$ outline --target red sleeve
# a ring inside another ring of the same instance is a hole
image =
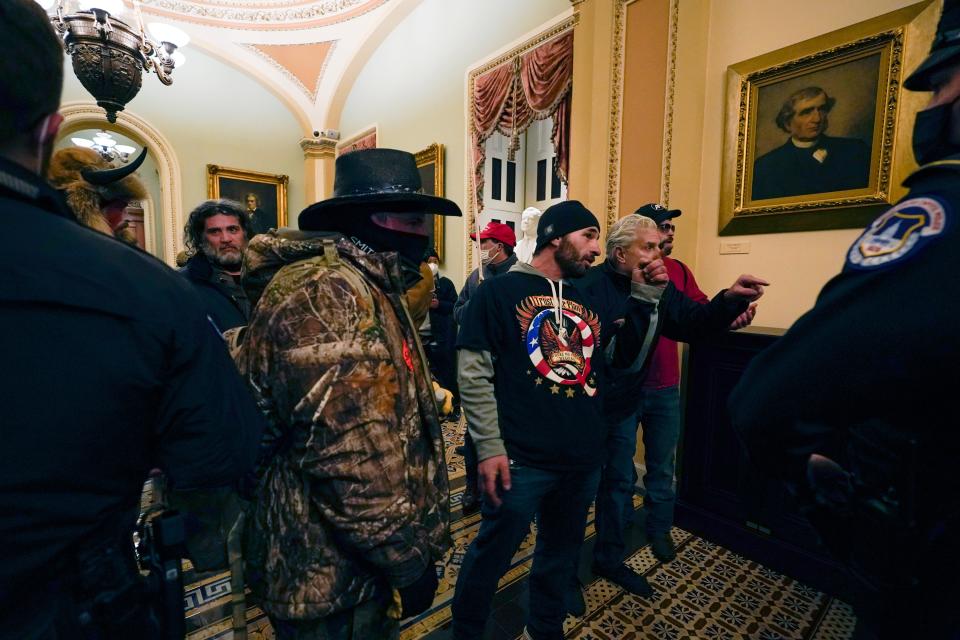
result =
[[[686,282],[683,292],[693,301],[701,304],[705,304],[709,302],[709,298],[699,287],[691,270],[684,264],[678,261],[678,263],[681,268],[687,275]]]

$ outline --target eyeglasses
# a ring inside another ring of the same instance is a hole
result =
[[[675,231],[676,227],[672,223],[665,222],[658,225],[659,230],[664,232]]]

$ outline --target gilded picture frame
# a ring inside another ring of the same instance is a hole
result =
[[[933,36],[936,17],[930,2],[924,2],[730,66],[727,73],[727,108],[722,170],[719,232],[720,236],[862,227],[905,193],[900,183],[916,167],[909,142],[913,119],[924,98],[901,89],[902,78],[921,61]]]
[[[289,179],[288,175],[266,173],[225,167],[213,164],[207,164],[207,198],[216,199],[223,198],[240,202],[250,212],[255,233],[262,233],[272,228],[283,228],[288,224],[287,203],[287,194]]]
[[[415,153],[416,164],[420,174],[424,194],[444,197],[444,146],[439,143],[434,143],[424,149]],[[431,239],[431,243],[437,253],[440,262],[444,263],[444,216],[438,215],[433,215],[433,235]]]

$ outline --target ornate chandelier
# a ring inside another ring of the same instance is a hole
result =
[[[140,91],[142,71],[154,72],[164,85],[171,85],[173,69],[183,66],[185,59],[178,49],[189,43],[189,37],[181,29],[158,23],[152,23],[147,26],[153,39],[148,38],[139,9],[139,2],[134,2],[138,26],[136,30],[118,17],[125,9],[123,0],[37,0],[46,8],[55,3],[56,10],[51,17],[52,23],[63,39],[76,76],[105,111],[109,122],[116,122],[116,115]],[[74,13],[66,14],[68,3],[77,5]]]
[[[90,148],[99,153],[101,157],[108,161],[118,160],[122,163],[127,163],[131,154],[135,152],[136,148],[128,145],[118,144],[111,134],[102,130],[91,139],[79,137],[72,137],[71,140],[74,145],[86,148]]]

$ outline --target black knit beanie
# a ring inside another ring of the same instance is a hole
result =
[[[553,239],[561,237],[569,233],[590,227],[601,228],[597,218],[585,207],[579,201],[570,200],[558,203],[546,209],[540,218],[537,229],[537,236],[536,251],[538,251]]]

